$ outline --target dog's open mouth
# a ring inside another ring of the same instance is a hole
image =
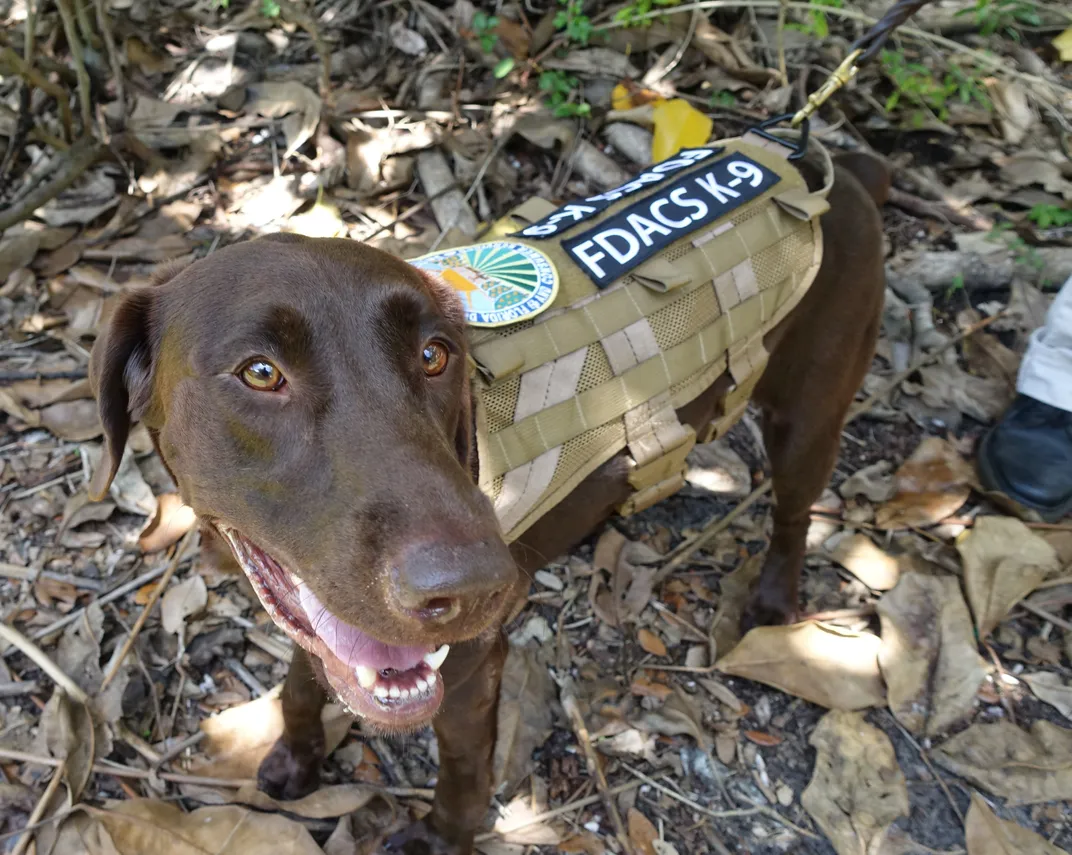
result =
[[[392,732],[427,724],[438,708],[443,696],[443,684],[438,672],[449,652],[449,645],[438,647],[395,646],[382,643],[331,613],[304,583],[240,533],[217,522],[216,527],[227,542],[272,620],[296,643],[323,662],[326,678],[342,702],[355,714]]]

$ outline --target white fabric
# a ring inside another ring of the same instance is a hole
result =
[[[1063,410],[1072,411],[1072,276],[1063,285],[1048,312],[1045,325],[1034,332],[1020,368],[1017,388],[1020,393]]]

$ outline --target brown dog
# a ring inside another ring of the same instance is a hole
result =
[[[424,840],[442,851],[468,852],[489,802],[498,689],[504,653],[500,624],[527,587],[530,572],[590,534],[630,493],[624,456],[607,462],[508,550],[490,504],[474,484],[465,328],[455,293],[397,258],[355,242],[278,235],[220,250],[149,290],[127,294],[93,353],[91,369],[108,451],[90,492],[102,494],[116,472],[132,421],[146,424],[184,499],[238,560],[272,617],[298,644],[283,694],[285,733],[259,770],[263,790],[290,799],[314,789],[324,749],[320,715],[328,690],[373,725],[391,733],[434,721],[440,756],[439,783],[431,816],[403,839]],[[779,623],[794,617],[810,507],[829,479],[845,414],[870,363],[884,295],[881,205],[889,185],[886,170],[872,157],[838,157],[830,210],[822,219],[826,242],[821,271],[801,303],[764,340],[771,357],[753,398],[761,405],[776,500],[772,543],[745,620],[753,624]],[[697,429],[715,417],[731,381],[725,375],[678,414]]]

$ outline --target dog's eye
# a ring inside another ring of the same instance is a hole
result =
[[[247,363],[239,373],[241,380],[252,389],[259,391],[278,391],[285,382],[285,378],[279,368],[271,362],[263,358],[257,358]]]
[[[446,346],[439,342],[433,341],[425,345],[421,353],[423,371],[429,376],[441,375],[446,368],[449,360],[449,352]]]

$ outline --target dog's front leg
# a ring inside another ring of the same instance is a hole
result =
[[[443,670],[446,692],[441,711],[433,723],[438,743],[440,767],[432,811],[425,820],[396,835],[388,841],[388,848],[397,851],[434,853],[438,855],[467,855],[472,851],[474,836],[487,814],[492,790],[492,760],[496,738],[498,696],[507,649],[506,636],[499,630],[490,636],[452,648]]]
[[[326,693],[316,678],[309,656],[302,648],[295,646],[292,661],[282,691],[282,706],[284,731],[258,769],[258,788],[274,798],[288,800],[299,798],[315,790],[319,782],[319,768],[325,753],[325,737],[321,716],[326,700]]]

